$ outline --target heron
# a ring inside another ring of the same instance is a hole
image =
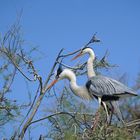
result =
[[[88,79],[89,79],[87,83],[86,84],[88,90],[90,94],[90,96],[94,96],[99,102],[99,109],[102,103],[104,107],[107,115],[108,121],[109,119],[109,114],[107,108],[106,102],[109,101],[110,101],[110,103],[119,120],[121,120],[123,123],[124,124],[123,118],[119,108],[118,103],[117,101],[122,98],[128,97],[137,96],[137,94],[134,90],[130,88],[118,81],[114,79],[101,75],[96,75],[94,70],[93,67],[93,63],[95,59],[95,54],[92,48],[88,47],[84,47],[72,60],[74,60],[81,56],[82,56],[85,54],[89,54],[89,57],[87,63],[87,71]]]
[[[91,95],[90,95],[88,90],[86,86],[87,85],[81,86],[80,87],[77,83],[77,81],[75,73],[70,69],[63,69],[61,64],[60,64],[56,72],[56,75],[54,80],[47,86],[47,90],[49,89],[59,81],[64,79],[68,79],[70,82],[69,81],[70,85],[70,88],[75,95],[81,97],[79,98],[90,100],[92,99]]]

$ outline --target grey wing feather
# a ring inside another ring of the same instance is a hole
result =
[[[87,85],[89,92],[95,96],[100,97],[102,97],[104,95],[110,96],[111,95],[120,97],[133,96],[137,96],[137,95],[134,91],[118,81],[115,80],[104,76],[98,75],[99,76],[95,76],[91,78],[90,78],[89,82],[88,80],[86,87]]]

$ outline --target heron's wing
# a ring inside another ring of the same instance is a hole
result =
[[[113,95],[123,98],[123,97],[138,96],[136,92],[132,89],[128,87],[120,82],[114,79],[103,76],[100,76],[106,78],[112,85],[113,86],[115,91],[114,90]]]
[[[96,97],[96,98],[100,97],[102,100],[102,101],[117,100],[120,98],[117,96],[115,96],[111,93],[115,91],[115,89],[113,89],[113,88],[106,79],[101,79],[101,78],[97,76],[92,78],[86,83],[86,86],[89,91],[90,95]]]
[[[97,97],[100,97],[105,100],[103,101],[112,100],[117,100],[122,97],[124,96],[125,97],[129,95],[129,96],[136,95],[134,96],[138,95],[131,89],[119,82],[113,79],[103,76],[99,75],[100,76],[95,76],[89,79],[89,80],[86,84],[87,89],[88,89],[90,94]]]

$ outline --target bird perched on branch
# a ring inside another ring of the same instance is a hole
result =
[[[89,58],[87,62],[87,74],[89,79],[87,83],[86,84],[87,89],[91,97],[92,96],[99,100],[99,109],[102,103],[105,109],[107,114],[107,118],[109,119],[108,111],[107,108],[106,103],[108,100],[113,108],[113,110],[117,115],[118,119],[122,121],[124,123],[122,115],[119,108],[118,103],[117,101],[122,98],[128,97],[137,96],[136,92],[131,89],[118,81],[114,79],[107,77],[106,77],[102,75],[96,75],[94,70],[93,67],[93,63],[95,59],[95,54],[93,50],[89,47],[85,47],[71,60],[77,59],[77,58],[86,54],[89,54]]]

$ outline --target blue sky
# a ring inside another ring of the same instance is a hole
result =
[[[38,1],[32,0],[1,0],[0,9],[0,20],[0,32],[4,33],[11,24],[13,24],[18,14],[22,8],[23,12],[21,22],[23,34],[23,38],[25,39],[27,45],[24,47],[38,46],[39,50],[43,53],[42,59],[36,62],[35,64],[41,75],[45,79],[53,63],[57,53],[61,48],[65,48],[65,52],[73,51],[82,47],[91,37],[97,31],[97,36],[101,39],[102,43],[92,46],[94,49],[96,54],[100,59],[108,48],[109,54],[110,54],[108,59],[112,64],[116,64],[120,67],[112,71],[115,78],[118,74],[127,73],[129,77],[129,81],[133,83],[135,80],[137,75],[140,70],[140,7],[139,9],[140,1],[138,0],[115,0],[117,1],[109,0],[104,1],[100,0],[46,0],[42,0]],[[68,60],[64,61],[71,66],[73,64]],[[16,78],[23,82],[20,76]],[[18,85],[20,90],[22,84]],[[108,75],[112,75],[111,71]],[[16,84],[20,83],[18,81]]]
[[[0,27],[1,31],[6,31],[7,27],[12,24],[15,20],[18,12],[23,8],[23,13],[22,17],[21,24],[23,28],[23,33],[24,39],[30,44],[25,47],[30,47],[30,45],[35,45],[39,46],[39,48],[45,55],[42,61],[45,64],[37,66],[41,72],[42,70],[42,74],[46,71],[45,67],[50,68],[57,53],[61,48],[65,48],[67,52],[75,50],[80,48],[89,40],[93,33],[98,32],[97,36],[103,41],[100,45],[94,45],[96,56],[102,57],[105,51],[108,49],[110,53],[109,60],[112,63],[119,65],[119,72],[126,72],[131,78],[136,77],[137,73],[140,68],[139,64],[140,62],[140,38],[140,27],[139,29],[140,21],[140,11],[139,6],[140,2],[137,0],[134,1],[130,0],[125,0],[123,1],[119,0],[115,1],[107,0],[106,2],[91,0],[86,1],[84,0],[75,0],[67,1],[63,0],[57,1],[52,0],[52,1],[45,0],[37,1],[29,0],[31,1],[23,0],[18,1],[16,0],[11,1],[9,0],[2,0],[0,7],[1,11],[0,15],[1,19]]]

